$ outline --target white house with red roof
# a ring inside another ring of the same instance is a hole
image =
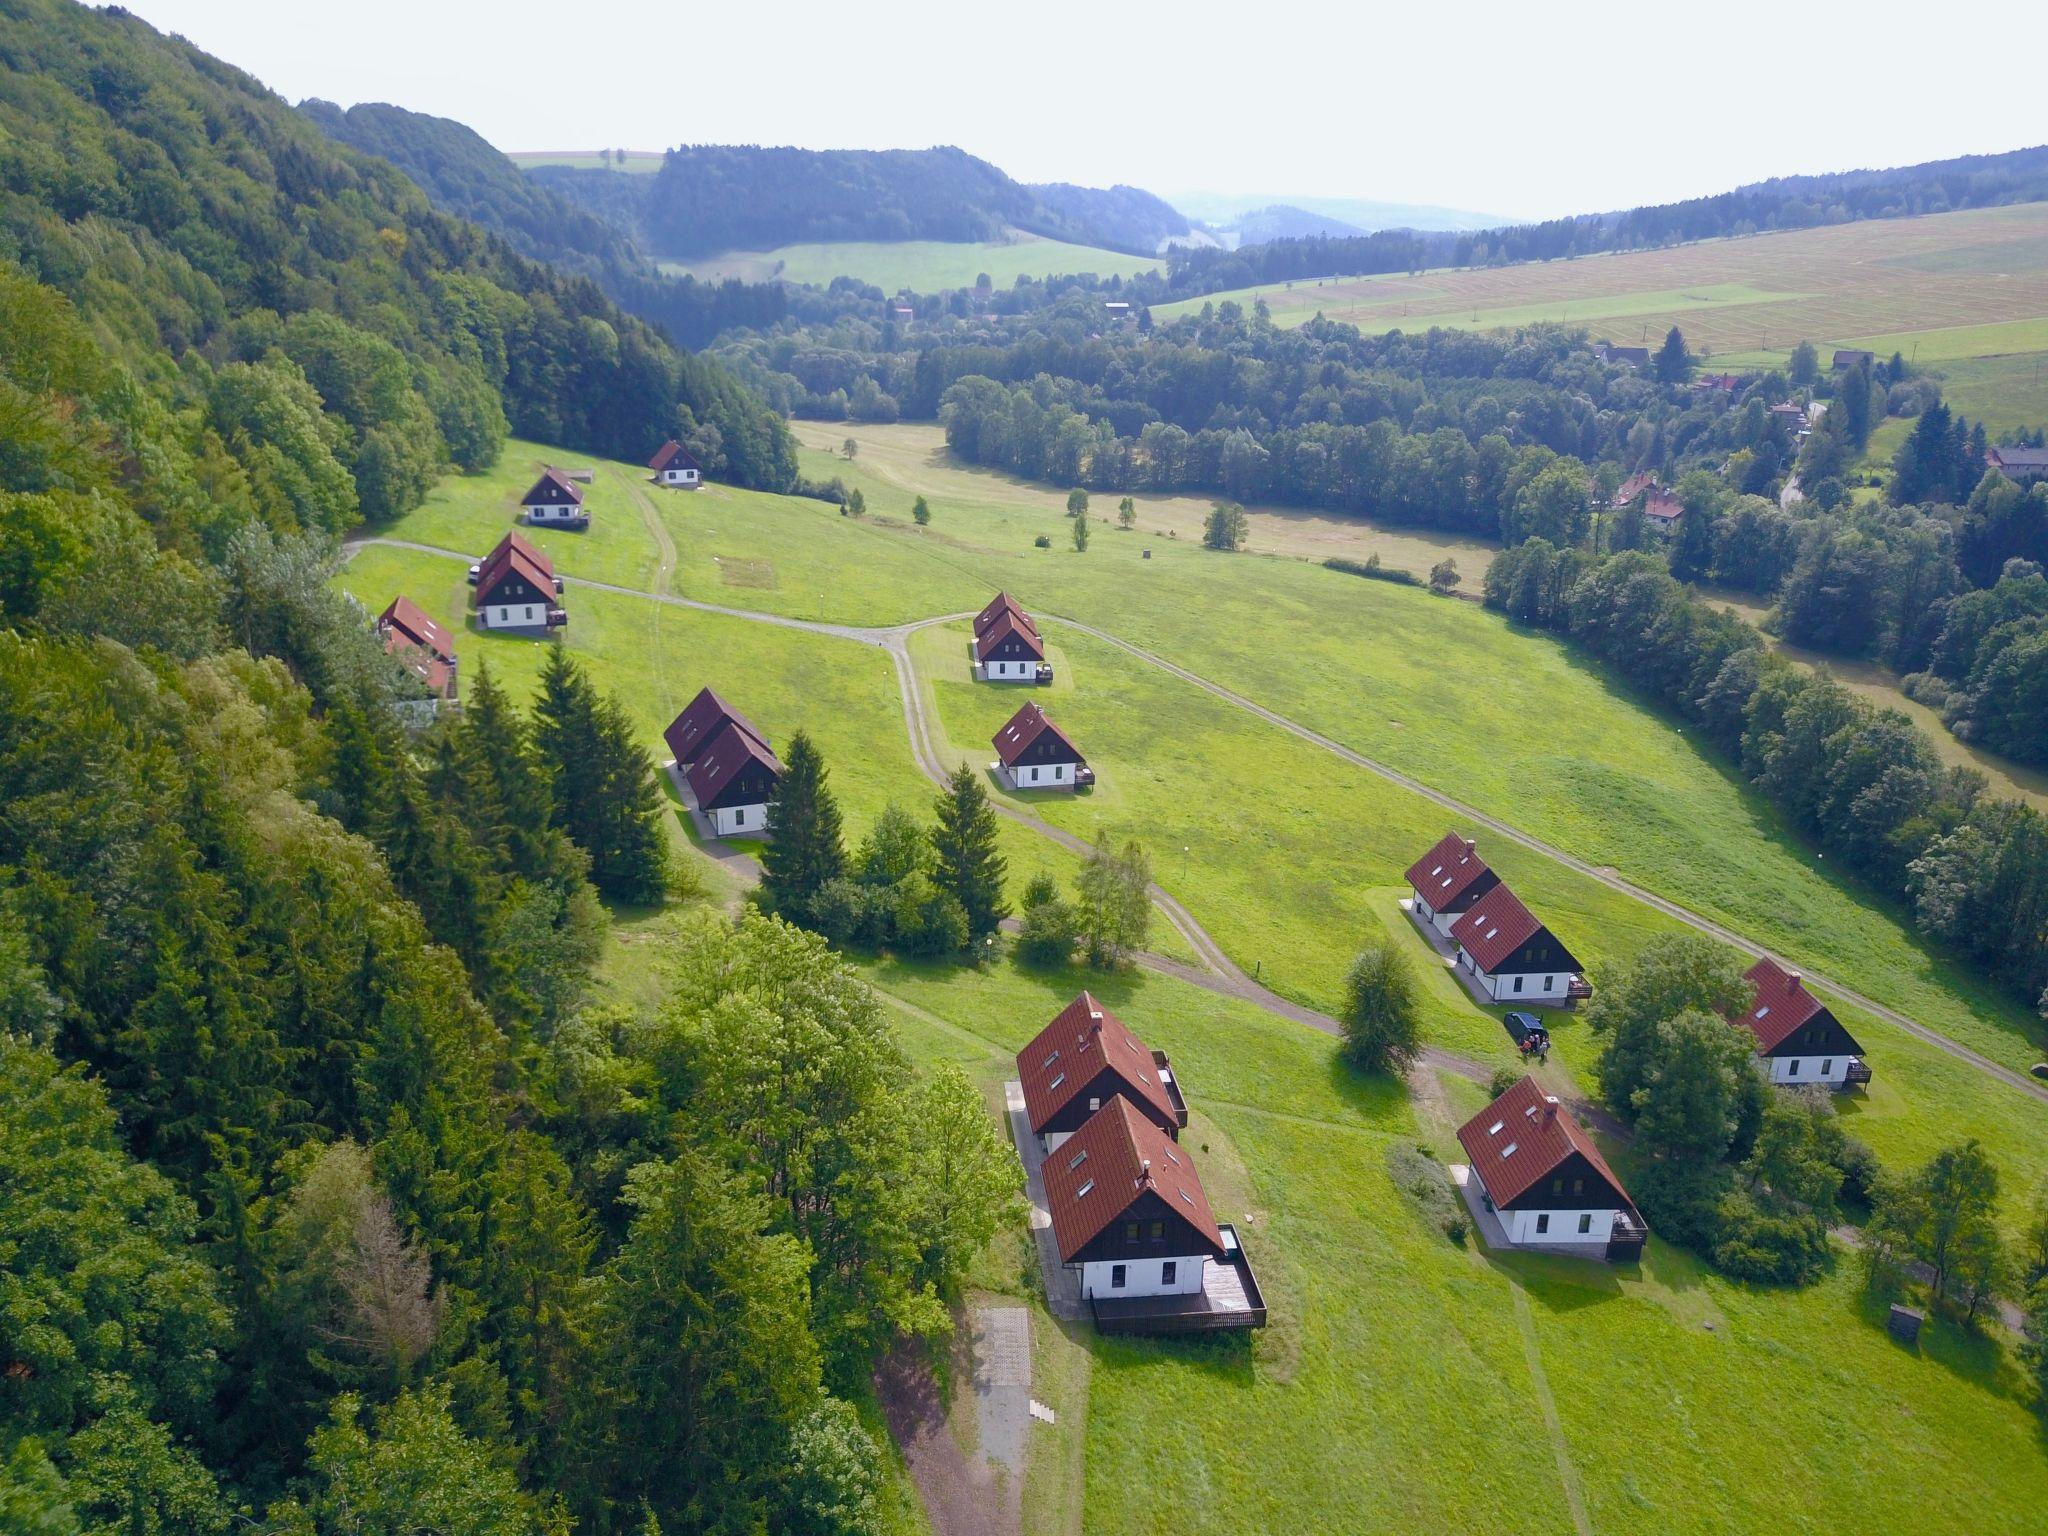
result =
[[[663,733],[697,808],[719,837],[741,834],[762,835],[768,830],[768,804],[783,769],[762,732],[709,687],[701,690]]]
[[[521,500],[522,510],[527,524],[586,529],[590,521],[582,488],[563,471],[548,466]]]
[[[1504,881],[1482,894],[1452,924],[1448,935],[1458,947],[1458,964],[1470,972],[1489,998],[1498,1003],[1558,1001],[1591,995],[1574,954],[1532,914]]]
[[[1026,704],[991,738],[998,755],[997,773],[1006,787],[1013,789],[1071,789],[1094,783],[1094,775],[1081,754],[1035,702]]]
[[[401,595],[392,601],[374,623],[385,651],[417,677],[437,699],[453,700],[457,691],[457,661],[451,634],[408,597]]]
[[[1771,1082],[1792,1087],[1819,1085],[1834,1089],[1869,1083],[1872,1073],[1862,1058],[1862,1047],[1824,1004],[1805,987],[1802,974],[1767,957],[1757,961],[1744,975],[1754,990],[1751,1005],[1738,1021],[1756,1036],[1759,1062]]]
[[[1111,1100],[1122,1095],[1167,1137],[1177,1139],[1188,1118],[1187,1106],[1166,1055],[1146,1047],[1106,1006],[1084,989],[1015,1058],[1029,1127],[1050,1152],[1055,1151]]]
[[[978,678],[989,681],[1050,683],[1053,670],[1045,664],[1044,644],[1032,618],[1005,593],[999,593],[975,620],[972,653]]]
[[[1406,871],[1405,878],[1412,891],[1411,908],[1417,919],[1431,924],[1441,934],[1448,936],[1454,923],[1470,906],[1501,882],[1477,853],[1474,841],[1451,832]]]
[[[1639,1251],[1648,1231],[1631,1199],[1590,1135],[1533,1077],[1525,1076],[1457,1132],[1486,1208],[1496,1217],[1508,1244],[1623,1257]]]
[[[669,439],[649,462],[655,484],[666,487],[694,490],[700,487],[702,480],[702,464],[675,439]]]
[[[477,568],[472,601],[481,626],[491,629],[549,630],[567,623],[567,612],[555,602],[563,587],[546,555],[516,532],[509,532]]]

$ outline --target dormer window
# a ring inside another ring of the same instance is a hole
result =
[[[1070,1172],[1075,1170],[1085,1162],[1088,1156],[1088,1149],[1084,1148],[1071,1159],[1068,1165]]]
[[[1077,1201],[1086,1197],[1094,1189],[1096,1180],[1091,1179],[1084,1182],[1076,1192],[1075,1197]]]
[[[1047,1057],[1043,1064],[1043,1069],[1048,1070],[1058,1061],[1060,1053],[1056,1048]]]
[[[1053,1079],[1048,1086],[1051,1089],[1056,1090],[1063,1084],[1066,1079],[1066,1075],[1063,1071]]]

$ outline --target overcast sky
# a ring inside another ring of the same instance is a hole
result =
[[[2032,70],[2047,28],[2035,3],[1860,4],[1630,4],[1237,5],[1226,11],[1120,0],[856,5],[500,0],[486,6],[435,0],[125,0],[132,11],[251,72],[290,100],[383,101],[463,121],[505,151],[613,146],[652,150],[686,142],[790,144],[813,148],[962,146],[1025,181],[1127,182],[1153,190],[1341,196],[1436,204],[1522,218],[1669,201],[1783,173],[1898,164],[2048,141]]]

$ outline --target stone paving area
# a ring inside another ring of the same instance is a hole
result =
[[[1086,1315],[1077,1275],[1061,1264],[1052,1227],[1042,1175],[1043,1153],[1027,1119],[1021,1083],[1012,1079],[1005,1084],[1006,1108],[1015,1145],[1026,1173],[1031,1228],[1041,1257],[1049,1309],[1056,1318],[1076,1321]]]

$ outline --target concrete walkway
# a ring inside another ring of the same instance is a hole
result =
[[[757,857],[720,838],[703,812],[699,809],[686,777],[674,760],[669,760],[664,770],[677,791],[685,814],[689,819],[700,852],[748,887],[759,885],[764,871]]]
[[[1007,1470],[1012,1488],[1020,1488],[1025,1468],[1032,1386],[1031,1325],[1029,1310],[1021,1306],[994,1306],[975,1309],[972,1326],[973,1376],[981,1432],[980,1442],[984,1457]]]
[[[1077,1276],[1061,1264],[1052,1227],[1042,1173],[1044,1157],[1037,1136],[1030,1130],[1020,1081],[1011,1080],[1004,1084],[1006,1109],[1015,1145],[1026,1174],[1026,1193],[1030,1208],[1030,1226],[1041,1257],[1048,1308],[1055,1317],[1071,1322],[1087,1316]]]

